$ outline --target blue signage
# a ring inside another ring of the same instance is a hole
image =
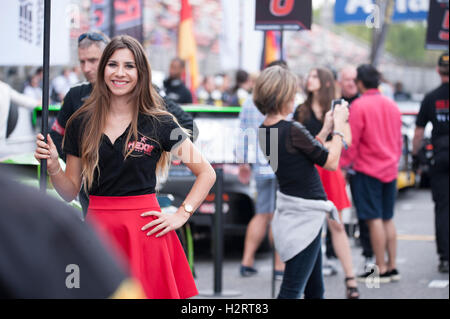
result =
[[[369,18],[373,18],[380,14],[380,9],[375,4],[375,0],[335,0],[335,23],[364,23]],[[392,22],[400,22],[410,20],[426,20],[427,18],[429,7],[429,0],[395,0],[394,11],[392,18]]]

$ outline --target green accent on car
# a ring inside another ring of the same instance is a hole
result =
[[[241,111],[241,107],[237,106],[226,106],[222,107],[206,105],[198,105],[190,104],[188,105],[181,105],[182,109],[186,112],[193,113],[197,112],[198,113],[238,113]]]
[[[38,106],[34,108],[32,115],[32,122],[33,126],[36,126],[37,120],[37,114],[38,112],[42,112],[42,106]],[[59,104],[55,105],[49,105],[48,110],[50,112],[57,112],[61,109],[61,105],[57,105]]]
[[[220,107],[208,105],[203,105],[189,104],[187,105],[183,105],[181,106],[184,111],[190,113],[238,113],[241,111],[241,107],[237,106],[226,106]],[[42,106],[38,106],[34,108],[32,115],[32,123],[35,127],[37,123],[37,118],[38,112],[42,112]],[[48,107],[49,112],[57,112],[61,110],[61,105],[55,104]]]
[[[39,166],[39,163],[35,158],[33,153],[27,153],[25,154],[19,154],[10,156],[0,160],[0,162],[6,164],[27,165]]]

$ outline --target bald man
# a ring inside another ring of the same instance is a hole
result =
[[[359,93],[356,84],[355,79],[356,81],[357,72],[356,67],[352,66],[346,66],[340,70],[339,74],[338,81],[341,91],[342,98],[344,98],[350,105],[355,99],[359,97]]]
[[[349,105],[360,96],[356,83],[357,71],[356,67],[349,65],[341,69],[339,73],[338,80],[339,85],[341,90],[341,97],[349,103]],[[368,227],[365,220],[358,219],[359,230],[360,234],[359,236],[361,245],[363,250],[362,253],[365,259],[365,265],[373,263],[373,252],[370,239],[370,235]],[[347,179],[348,179],[351,191],[353,194],[352,172],[347,172]],[[332,246],[329,242],[327,245],[327,254],[333,255],[328,251],[332,249]]]

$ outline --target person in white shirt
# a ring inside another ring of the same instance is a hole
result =
[[[64,97],[73,85],[73,81],[70,76],[71,72],[70,68],[65,68],[62,72],[61,74],[54,78],[52,82],[51,81],[52,91],[52,100],[56,103],[60,103],[63,101]]]
[[[34,140],[35,134],[31,119],[33,110],[28,108],[20,107],[17,111],[17,122],[14,129],[11,133],[7,138],[12,141],[24,140],[25,139],[30,140],[30,139]],[[24,89],[23,94],[38,101],[41,101],[43,92],[41,87],[42,71],[38,70],[31,75]]]
[[[40,85],[40,78],[39,74],[33,74],[30,78],[30,79],[29,83],[25,86],[23,93],[25,95],[31,97],[35,99],[40,100],[42,99],[42,88]]]
[[[18,105],[31,109],[42,103],[39,99],[29,97],[16,91],[10,87],[7,83],[0,81],[0,146],[5,142],[7,133],[7,128],[8,118],[10,107],[11,101]]]

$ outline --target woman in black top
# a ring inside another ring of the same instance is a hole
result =
[[[342,145],[341,132],[348,117],[346,104],[336,107],[334,113],[328,112],[325,119],[325,123],[318,135],[319,140],[324,140],[333,131],[331,142],[328,149],[312,136],[301,123],[284,120],[293,111],[295,94],[297,89],[296,76],[288,70],[276,65],[263,71],[257,81],[254,91],[254,103],[266,117],[261,127],[260,145],[277,177],[280,190],[277,195],[277,209],[272,224],[275,246],[282,259],[287,264],[278,298],[298,298],[305,292],[305,298],[323,298],[323,285],[320,246],[320,234],[326,213],[332,213],[335,219],[337,211],[333,204],[328,201],[316,169],[315,164],[334,171],[338,166]]]
[[[161,100],[151,84],[151,70],[143,48],[134,38],[127,36],[118,36],[107,45],[100,60],[96,84],[90,97],[80,109],[74,113],[67,123],[63,150],[67,155],[66,170],[62,171],[58,161],[58,154],[50,135],[46,144],[42,135],[38,134],[35,156],[38,160],[47,158],[49,175],[56,190],[67,201],[73,200],[79,191],[82,180],[89,195],[90,201],[87,217],[110,242],[118,254],[127,259],[132,273],[142,284],[148,298],[190,298],[198,293],[185,256],[174,230],[182,226],[204,199],[215,181],[215,174],[212,168],[193,145],[187,134],[178,124],[175,118],[165,110]],[[156,177],[167,173],[171,154],[178,156],[197,177],[196,181],[181,207],[172,216],[161,212],[155,194]]]
[[[294,120],[301,122],[313,136],[320,132],[324,123],[325,114],[331,109],[331,104],[336,95],[335,91],[334,78],[332,72],[327,69],[321,68],[314,68],[309,73],[306,83],[307,100],[304,103],[298,106],[294,114]],[[344,226],[328,219],[327,222],[329,232],[331,235],[332,246],[342,265],[345,274],[346,292],[347,298],[352,299],[360,298],[354,274],[350,245]],[[322,184],[329,200],[333,202],[339,212],[340,218],[342,210],[351,206],[346,190],[346,181],[339,167],[334,171],[329,171],[320,167],[317,167]],[[345,143],[350,147],[351,141],[351,132],[350,125],[347,123],[344,128]],[[332,137],[330,135],[327,140]]]

